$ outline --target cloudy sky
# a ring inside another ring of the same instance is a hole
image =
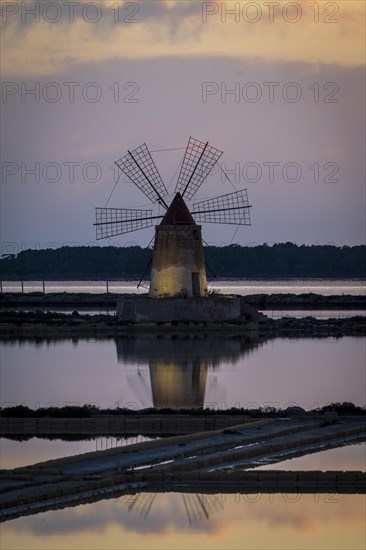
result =
[[[117,176],[113,162],[145,141],[171,194],[189,135],[225,151],[219,161],[234,186],[223,177],[221,170],[214,170],[196,195],[204,199],[247,187],[252,211],[252,227],[205,225],[202,232],[207,242],[219,244],[238,243],[243,245],[292,241],[298,244],[325,243],[348,245],[365,243],[365,221],[364,108],[365,14],[364,2],[348,0],[333,2],[300,0],[296,2],[212,2],[161,0],[130,2],[80,0],[76,2],[2,2],[2,143],[1,228],[2,253],[75,243],[95,243],[94,207],[150,207],[147,198],[123,176],[115,187]],[[152,228],[97,243],[101,244],[148,244],[154,232]]]

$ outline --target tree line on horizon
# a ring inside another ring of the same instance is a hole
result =
[[[271,245],[242,246],[235,244],[224,246],[204,246],[207,274],[208,278],[294,278],[362,278],[366,277],[366,245],[336,247],[332,245],[298,245],[289,242]],[[145,271],[149,275],[148,267],[152,257],[152,249],[134,245],[125,247],[105,246],[67,246],[54,249],[36,250],[30,249],[22,251],[16,255],[4,254],[0,259],[0,276],[1,280],[12,279],[46,280],[81,279],[117,279],[134,280],[139,279]]]

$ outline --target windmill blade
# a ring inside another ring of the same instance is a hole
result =
[[[192,215],[197,222],[243,225],[251,225],[250,216],[250,206],[248,202],[247,191],[246,189],[194,203]]]
[[[201,185],[213,168],[222,154],[222,152],[206,143],[191,137],[190,136],[176,186],[175,193],[180,192],[182,196],[190,199],[194,196]]]
[[[149,151],[145,143],[134,150],[130,151],[126,155],[115,162],[115,163],[128,177],[149,199],[153,203],[159,202],[167,208],[167,205],[164,200],[168,193]]]
[[[164,216],[152,216],[152,210],[125,209],[115,208],[98,208],[97,206],[96,211],[96,237],[97,240],[135,231],[141,229],[153,226],[153,219],[161,218]]]

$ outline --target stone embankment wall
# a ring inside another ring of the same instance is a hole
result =
[[[117,302],[117,316],[120,321],[141,322],[160,322],[183,321],[216,321],[239,320],[241,311],[239,298],[212,298],[208,297],[204,298],[196,297],[198,298],[123,298]]]

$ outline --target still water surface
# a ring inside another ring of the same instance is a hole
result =
[[[56,405],[93,403],[101,407],[127,407],[136,409],[150,407],[204,407],[218,408],[241,407],[251,408],[271,406],[282,408],[295,404],[309,409],[335,402],[349,401],[361,406],[365,406],[365,367],[366,337],[275,339],[250,340],[240,337],[207,337],[196,338],[125,338],[111,339],[21,340],[0,341],[1,373],[0,403],[2,407],[24,404],[33,408]]]
[[[24,403],[32,407],[53,405],[94,403],[103,407],[127,406],[131,408],[162,407],[210,406],[215,408],[300,405],[307,409],[335,401],[351,401],[359,405],[365,405],[365,354],[366,338],[288,339],[281,338],[256,340],[236,337],[181,338],[147,338],[36,340],[0,341],[1,373],[0,401],[2,406]],[[216,549],[258,548],[263,549],[355,549],[364,548],[365,524],[365,496],[339,494],[260,494],[256,495],[222,494],[218,490],[217,494],[141,493],[7,521],[1,528],[1,548],[5,550],[35,549],[39,550],[94,549]],[[23,443],[3,439],[5,468],[22,459],[27,463],[95,449],[97,445],[111,446],[113,440],[100,439],[82,442],[49,441],[33,439]],[[317,458],[320,469],[362,469],[364,445],[332,450],[335,455]],[[314,460],[314,455],[302,460]]]
[[[13,520],[2,525],[1,536],[2,550],[69,550],[150,549],[205,549],[209,550],[254,549],[291,549],[364,550],[365,534],[365,495],[327,494],[252,494],[139,493],[66,509],[42,513]]]
[[[317,452],[310,454],[296,457],[280,462],[259,466],[254,469],[259,470],[268,470],[307,471],[311,470],[324,471],[332,471],[336,470],[343,471],[351,470],[358,471],[365,471],[366,467],[366,442],[340,447]]]
[[[53,439],[41,438],[33,437],[27,440],[20,440],[5,438],[0,438],[0,469],[10,469],[29,465],[48,460],[96,451],[100,451],[113,448],[125,446],[150,440],[151,438],[138,435],[131,437],[100,436],[96,437],[90,436],[84,440],[75,440]]]
[[[358,295],[366,295],[365,279],[278,279],[274,280],[250,279],[241,279],[227,280],[216,280],[209,283],[209,289],[216,289],[223,293],[243,295],[263,293],[286,293],[301,294],[310,292],[325,295],[339,295],[343,294]],[[45,281],[45,292],[79,292],[102,293],[107,291],[107,281]],[[108,292],[121,293],[146,293],[148,289],[141,286],[137,288],[138,281],[108,281]],[[19,292],[23,289],[21,281],[3,281],[2,286],[3,292]],[[24,292],[43,291],[43,281],[24,281],[23,286]]]

